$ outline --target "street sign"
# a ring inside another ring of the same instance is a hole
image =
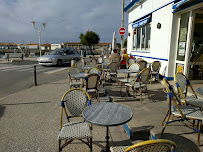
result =
[[[123,27],[119,29],[119,33],[120,35],[124,35],[126,31],[124,27]]]

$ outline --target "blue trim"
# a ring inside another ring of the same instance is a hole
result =
[[[172,9],[176,9],[184,3],[190,0],[182,0],[178,2],[177,2],[173,5]]]
[[[129,23],[128,24],[134,23],[135,22],[153,13],[159,10],[159,9],[163,9],[162,8],[167,6],[177,1],[178,0],[173,0],[175,1],[169,2],[170,3],[163,5],[165,6],[162,6],[159,8],[151,12],[140,18]]]
[[[168,61],[168,59],[161,59],[162,58],[148,57],[148,56],[133,55],[133,56],[143,57],[143,58],[157,59],[158,60]],[[132,55],[132,54],[131,54]]]
[[[123,126],[126,132],[131,139],[131,133],[130,129],[127,124],[123,124]]]
[[[150,53],[150,51],[131,51],[131,52],[144,53]],[[130,55],[130,54],[129,53],[129,55]]]
[[[154,140],[156,139],[154,135],[151,134],[151,139]]]
[[[197,4],[201,3],[202,1],[201,0],[197,2],[187,6],[183,7],[184,8],[174,10],[172,13],[176,13],[177,12],[185,9]]]
[[[169,81],[175,80],[174,79],[174,77],[163,77],[166,79]]]
[[[139,0],[133,0],[132,2],[127,5],[124,9],[125,12],[129,10],[135,3],[141,1]]]
[[[151,15],[148,16],[143,19],[138,21],[133,24],[132,23],[132,28],[137,28],[143,26],[151,21]]]

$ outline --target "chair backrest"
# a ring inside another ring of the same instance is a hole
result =
[[[135,59],[133,58],[129,58],[127,61],[127,63],[129,66],[133,63],[135,63]]]
[[[71,77],[72,74],[76,74],[80,73],[80,69],[76,67],[71,67],[68,71],[68,75]]]
[[[132,70],[138,71],[139,73],[140,69],[140,65],[137,63],[133,63],[129,65],[129,69]]]
[[[103,61],[103,58],[101,57],[100,56],[97,60],[100,65]]]
[[[92,63],[96,65],[97,64],[97,60],[98,59],[94,58],[92,59]]]
[[[133,145],[129,147],[125,150],[125,152],[129,152],[135,150],[138,152],[168,152],[175,151],[176,145],[173,141],[164,139],[157,139],[155,140],[150,140],[141,142]]]
[[[142,70],[146,68],[147,64],[148,63],[144,60],[140,60],[142,61],[137,62],[140,66],[140,70]]]
[[[86,64],[88,65],[86,66],[91,67],[96,67],[96,65],[94,63],[90,62]]]
[[[93,74],[91,73],[98,74],[100,75],[101,74],[100,70],[96,67],[94,67],[90,68],[87,72],[89,74]]]
[[[138,75],[139,78],[140,76],[140,81],[141,83],[145,83],[145,85],[148,81],[151,69],[150,68],[146,68],[142,70]]]
[[[137,63],[142,60],[145,60],[142,58],[137,58],[136,61]]]
[[[189,85],[191,89],[196,98],[197,98],[197,96],[193,88],[190,83],[190,82],[187,78],[183,73],[178,72],[178,73],[175,74],[175,79],[178,90],[178,91],[182,96],[184,99],[185,100],[183,93],[184,95],[185,93],[185,98],[187,95],[187,90]]]
[[[95,73],[91,74],[88,74],[84,79],[86,82],[86,91],[90,89],[97,89],[97,88],[100,78],[99,74],[93,74]]]
[[[116,72],[118,67],[118,63],[116,62],[112,62],[110,63],[108,69],[109,67],[110,72]]]
[[[159,72],[161,66],[161,62],[159,61],[154,61],[152,64],[151,69],[152,67],[152,71],[157,72]]]
[[[81,116],[82,112],[87,106],[87,105],[91,105],[91,102],[90,97],[87,92],[82,89],[78,88],[73,88],[75,89],[71,89],[66,92],[63,96],[61,100],[62,103],[61,104],[62,108],[66,108],[69,113],[73,116]]]
[[[81,68],[81,67],[85,66],[85,64],[81,62],[77,62],[76,64],[76,68],[77,66],[80,70]]]
[[[106,65],[110,63],[111,62],[109,58],[104,58],[102,62],[104,63],[102,64],[106,64]]]
[[[84,60],[86,64],[90,62],[91,62],[92,58],[88,57],[84,58]]]

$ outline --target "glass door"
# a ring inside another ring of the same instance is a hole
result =
[[[189,78],[194,80],[201,79],[202,81],[203,77],[203,9],[199,9],[199,10],[194,11],[194,16],[195,18],[194,23],[193,38],[191,44],[192,44],[190,54],[190,59],[189,57],[190,62],[189,73]]]

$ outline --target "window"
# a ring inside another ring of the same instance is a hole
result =
[[[133,39],[133,46],[134,50],[141,51],[148,51],[150,47],[150,39],[151,29],[151,25],[149,24],[144,25],[146,26],[138,27],[138,28],[134,30]]]

